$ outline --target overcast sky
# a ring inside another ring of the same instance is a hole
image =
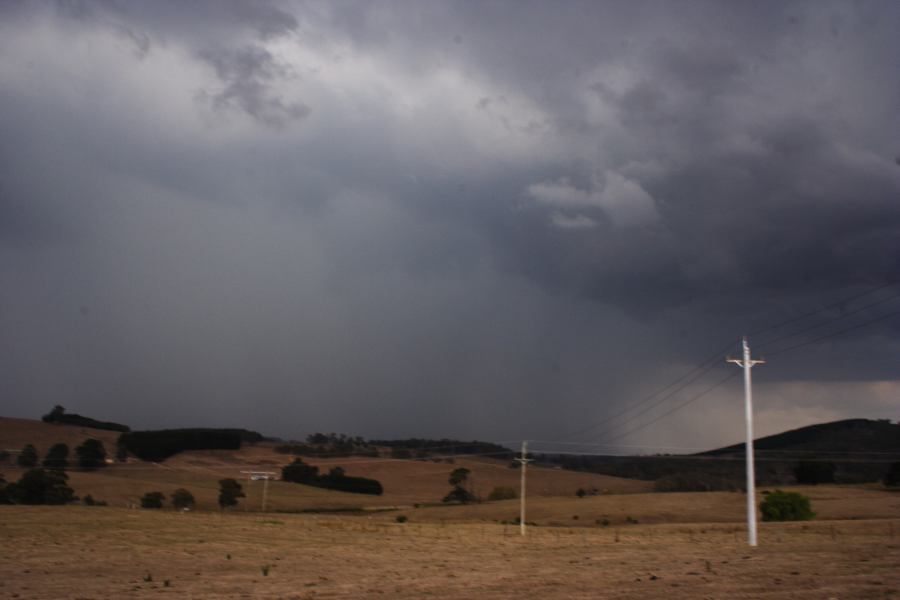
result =
[[[328,430],[363,436],[562,440],[642,446],[704,447],[735,442],[742,436],[742,386],[737,367],[724,363],[743,333],[769,362],[753,371],[760,434],[843,417],[900,418],[900,314],[900,251],[900,4],[893,0],[852,2],[574,2],[345,2],[101,1],[5,2],[0,12],[0,415],[38,418],[58,403],[75,412],[141,427],[240,426],[287,438]],[[732,372],[739,375],[675,411]],[[674,381],[663,395],[641,400]]]

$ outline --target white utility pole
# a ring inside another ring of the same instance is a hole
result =
[[[522,441],[521,456],[515,460],[521,463],[520,494],[520,531],[522,536],[526,536],[526,471],[527,463],[531,461],[527,457],[527,441]]]
[[[261,512],[266,512],[269,480],[276,474],[275,472],[261,471],[240,471],[248,475],[248,482],[260,479],[263,479],[263,490]]]
[[[742,339],[743,359],[727,358],[727,362],[736,364],[744,369],[745,407],[746,437],[746,469],[748,542],[750,546],[757,547],[757,526],[755,497],[755,481],[754,448],[752,398],[751,373],[752,367],[758,364],[764,364],[765,360],[755,360],[751,359],[750,349],[746,337]]]

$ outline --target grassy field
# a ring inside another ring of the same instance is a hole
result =
[[[759,548],[747,548],[742,527],[729,524],[657,525],[599,528],[532,527],[523,539],[515,527],[492,524],[444,524],[412,520],[403,524],[359,517],[156,511],[92,507],[0,507],[0,598],[92,600],[110,598],[279,599],[358,598],[521,598],[560,599],[583,598],[849,599],[900,598],[900,519],[833,521],[762,525]]]

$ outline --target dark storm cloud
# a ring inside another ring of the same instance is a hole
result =
[[[33,416],[55,404],[139,425],[241,424],[288,437],[320,428],[364,435],[549,436],[605,416],[685,372],[728,340],[896,278],[900,267],[900,168],[897,164],[897,6],[893,3],[497,3],[62,2],[4,4],[0,35],[0,322],[5,414]],[[897,321],[887,320],[767,364],[770,400],[760,399],[763,429],[852,414],[841,394],[856,394],[866,415],[885,416],[897,369],[883,357],[898,349]],[[707,399],[708,424],[678,414],[628,439],[677,443],[696,435],[710,444],[730,442],[737,430],[710,426],[733,418],[737,391],[727,388]],[[856,315],[853,324],[897,308],[889,301]],[[629,424],[610,425],[619,434],[650,420],[659,410]],[[773,353],[785,344],[764,345],[781,331],[758,337],[760,348]]]

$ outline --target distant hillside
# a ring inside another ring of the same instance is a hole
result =
[[[859,483],[880,481],[892,461],[900,461],[900,425],[885,420],[850,419],[804,427],[755,440],[755,449],[757,481],[763,485],[789,485],[797,482],[796,469],[804,463],[825,464],[833,471],[834,481],[841,483]],[[658,481],[657,488],[666,491],[673,489],[707,490],[720,489],[742,489],[744,485],[744,445],[740,443],[709,451],[691,455],[634,456],[598,456],[544,455],[540,459],[571,469],[628,478]]]
[[[888,420],[849,419],[808,426],[761,438],[754,441],[755,450],[759,452],[792,452],[799,455],[809,453],[822,457],[833,455],[862,454],[900,453],[900,423],[894,424]],[[717,456],[744,453],[744,443],[729,446],[705,452],[699,455]]]

